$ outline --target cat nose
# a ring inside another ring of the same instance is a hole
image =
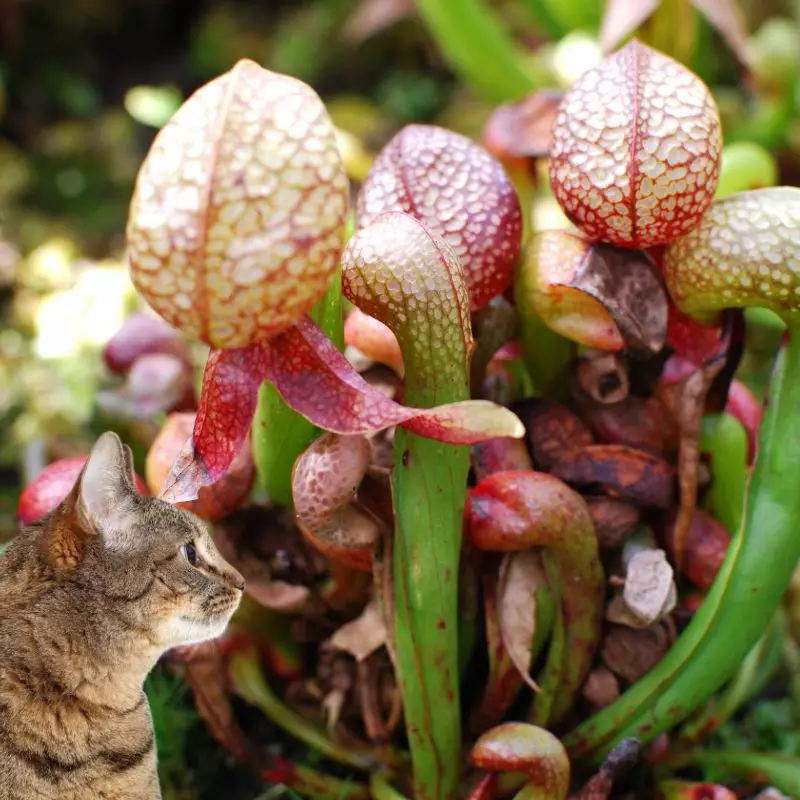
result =
[[[237,576],[234,582],[235,587],[240,591],[244,591],[245,585],[245,581],[243,577]]]

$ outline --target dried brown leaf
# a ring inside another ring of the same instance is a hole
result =
[[[514,405],[514,410],[524,423],[532,453],[535,468],[539,470],[549,470],[567,454],[593,444],[594,438],[582,420],[568,408],[554,401],[543,398],[529,398]]]
[[[609,621],[635,628],[645,628],[660,620],[674,609],[677,601],[677,592],[674,580],[674,572],[667,560],[665,552],[659,549],[637,551],[628,561],[623,592],[614,599],[607,609],[606,617]]]
[[[513,553],[507,553],[501,561],[498,594],[498,617],[503,644],[514,665],[523,679],[534,691],[538,691],[538,686],[530,676],[531,665],[531,649],[536,626],[536,593],[538,588],[547,584],[540,554],[535,549]]]
[[[645,252],[600,243],[596,243],[589,250],[587,255],[573,276],[570,286],[595,298],[602,304],[617,326],[628,349],[645,354],[658,352],[664,345],[667,333],[668,305],[667,296],[656,266]]]
[[[552,470],[552,474],[570,484],[585,488],[597,487],[610,496],[638,506],[668,510],[674,502],[674,470],[667,461],[642,450],[622,445],[589,445],[580,450],[566,453]]]
[[[241,763],[254,765],[258,763],[257,752],[254,746],[246,737],[236,719],[228,690],[227,669],[224,657],[215,641],[208,641],[203,643],[179,647],[172,650],[169,656],[171,662],[181,667],[185,678],[193,693],[197,710],[214,738],[221,744]]]
[[[699,478],[701,426],[709,393],[716,378],[725,366],[725,352],[719,354],[694,371],[683,381],[661,388],[661,394],[677,421],[680,432],[680,440],[678,458],[678,474],[680,489],[680,499],[679,512],[674,525],[672,542],[674,558],[680,569],[685,555],[687,537],[696,506]]]
[[[590,496],[585,499],[593,520],[598,541],[601,548],[612,549],[620,547],[628,536],[633,533],[639,523],[641,516],[640,510],[633,506],[617,499],[599,496],[595,497]]]
[[[387,632],[383,617],[376,601],[370,601],[359,617],[341,626],[331,638],[331,644],[336,648],[352,655],[357,662],[361,662],[386,644]]]
[[[609,405],[584,401],[579,406],[582,417],[601,441],[610,444],[619,444],[640,448],[659,455],[671,451],[678,441],[678,429],[675,421],[658,399],[650,397],[627,396],[623,401]]]
[[[639,629],[613,625],[605,637],[601,651],[601,659],[611,671],[621,678],[631,683],[635,682],[656,665],[666,653],[670,645],[669,631],[660,623],[647,628]]]

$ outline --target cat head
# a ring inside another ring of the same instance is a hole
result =
[[[60,580],[68,584],[72,593],[84,592],[88,606],[92,598],[122,626],[141,631],[144,639],[156,649],[165,650],[178,645],[198,642],[220,636],[239,603],[244,585],[243,577],[220,556],[204,523],[191,513],[153,497],[143,496],[135,488],[131,452],[114,433],[108,432],[99,437],[70,495],[46,522],[43,540],[44,554]]]

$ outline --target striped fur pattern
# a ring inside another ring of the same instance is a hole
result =
[[[146,675],[161,655],[171,647],[211,639],[221,634],[239,603],[244,583],[242,577],[219,555],[204,524],[192,514],[152,497],[142,497],[134,488],[131,454],[114,433],[106,433],[98,440],[72,492],[57,510],[22,530],[0,558],[0,799],[18,800],[160,800],[152,722],[142,686]]]

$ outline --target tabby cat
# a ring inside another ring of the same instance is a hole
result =
[[[245,581],[218,553],[202,522],[190,513],[152,497],[141,496],[134,487],[131,452],[114,433],[105,433],[97,442],[73,490],[58,509],[21,531],[0,558],[0,799],[13,800],[160,800],[153,729],[142,682],[160,655],[173,646],[206,640],[221,635],[240,600]]]

